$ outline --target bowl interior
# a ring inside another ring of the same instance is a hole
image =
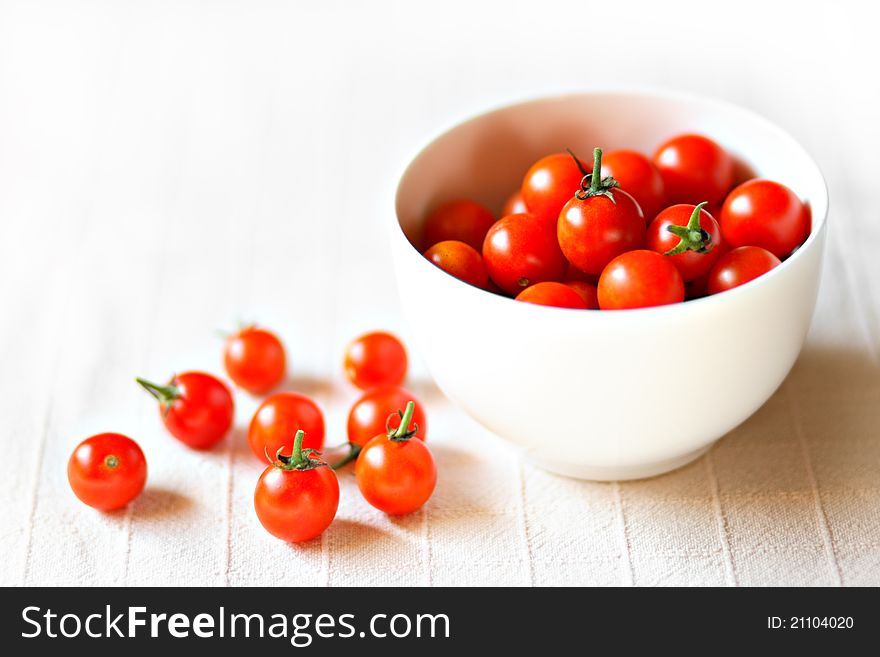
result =
[[[742,165],[742,180],[755,174],[786,184],[811,206],[814,234],[827,215],[827,194],[823,178],[813,160],[793,138],[760,115],[721,101],[675,94],[627,92],[597,92],[530,101],[486,113],[457,126],[434,140],[417,155],[401,178],[396,201],[398,223],[411,244],[420,245],[420,226],[425,215],[437,204],[457,197],[472,198],[498,212],[507,197],[518,188],[525,172],[532,163],[546,154],[570,148],[583,159],[588,160],[595,146],[608,150],[632,147],[650,155],[659,144],[678,133],[695,132],[706,134],[726,147]]]

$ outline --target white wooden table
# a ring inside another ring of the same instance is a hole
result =
[[[0,584],[268,584],[277,582],[317,584],[880,584],[880,221],[876,196],[880,134],[875,64],[880,55],[866,3],[798,3],[795,10],[760,1],[715,10],[709,3],[615,3],[608,22],[594,22],[584,2],[320,3],[320,8],[285,2],[4,2],[0,3],[0,506]],[[380,221],[389,212],[396,175],[422,141],[469,114],[515,99],[586,87],[646,84],[696,91],[740,102],[779,122],[805,144],[826,171],[832,198],[830,244],[818,310],[807,346],[787,382],[766,406],[703,459],[672,475],[637,483],[595,484],[562,479],[521,464],[516,453],[453,408],[432,385],[413,347],[413,386],[429,405],[432,444],[440,465],[439,489],[423,512],[397,521],[384,518],[359,499],[350,476],[345,476],[339,518],[323,538],[298,548],[275,541],[260,528],[251,509],[252,486],[261,468],[246,446],[243,430],[257,402],[239,394],[237,429],[220,448],[204,454],[189,451],[163,433],[152,401],[132,381],[136,374],[160,379],[189,367],[219,371],[220,342],[214,331],[252,319],[278,330],[288,345],[293,387],[316,397],[327,411],[328,443],[343,442],[346,409],[355,396],[338,372],[343,344],[360,331],[383,326],[406,336]],[[151,470],[147,491],[126,511],[103,516],[78,503],[67,488],[66,459],[78,440],[105,429],[129,433],[144,446]]]

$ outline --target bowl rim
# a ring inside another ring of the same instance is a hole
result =
[[[694,93],[647,87],[603,87],[546,95],[539,95],[497,105],[449,125],[426,140],[420,145],[395,179],[394,206],[389,228],[393,239],[401,240],[422,263],[436,274],[481,296],[489,303],[503,302],[505,307],[514,312],[562,313],[592,317],[605,317],[607,322],[612,318],[636,314],[682,312],[682,306],[694,309],[740,296],[776,277],[809,249],[815,248],[820,235],[827,227],[830,201],[827,181],[820,167],[809,151],[787,131],[758,112],[728,100]],[[683,102],[695,102],[744,115],[788,141],[814,170],[821,182],[823,212],[817,217],[811,204],[811,231],[806,240],[778,266],[751,281],[724,292],[678,303],[649,307],[588,312],[577,309],[518,302],[513,298],[493,293],[455,278],[429,262],[409,240],[401,226],[398,210],[402,184],[414,164],[431,146],[454,130],[503,112],[528,105],[593,97],[651,98]],[[512,310],[516,306],[520,307],[519,311]]]

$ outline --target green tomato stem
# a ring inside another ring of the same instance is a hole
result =
[[[405,440],[409,438],[408,429],[410,423],[414,412],[414,401],[409,401],[403,413],[399,427],[391,434],[389,434],[389,438],[395,440]]]
[[[352,443],[348,443],[349,447],[349,453],[338,462],[330,466],[332,470],[338,470],[352,461],[356,460],[362,449],[359,445]]]
[[[298,430],[295,435],[292,455],[291,456],[291,464],[295,467],[301,466],[306,460],[303,455],[303,451],[302,447],[305,434],[303,430]]]
[[[580,189],[575,192],[575,198],[584,201],[592,197],[599,196],[606,196],[612,203],[616,203],[612,190],[620,185],[613,177],[609,176],[602,178],[601,166],[602,158],[602,148],[596,147],[593,152],[593,166],[592,173],[588,176],[585,175],[581,182]]]
[[[138,377],[135,381],[141,386],[162,404],[169,404],[181,397],[178,387],[171,384],[163,386]]]
[[[713,248],[711,235],[701,227],[700,218],[701,211],[708,202],[702,202],[695,206],[686,226],[670,225],[666,227],[668,231],[680,238],[679,244],[663,254],[669,256],[675,255],[689,251],[693,251],[697,253],[707,253]]]
[[[600,189],[602,180],[601,177],[601,165],[602,151],[600,147],[595,147],[593,153],[594,160],[593,163],[593,168],[591,178],[590,191],[595,195]]]
[[[264,449],[268,461],[277,468],[288,471],[304,471],[328,465],[319,458],[313,458],[313,455],[321,456],[319,452],[313,449],[303,449],[303,442],[305,434],[304,430],[298,430],[295,435],[292,451],[290,456],[283,455],[284,446],[279,447],[275,455],[274,460],[268,453],[268,449]]]

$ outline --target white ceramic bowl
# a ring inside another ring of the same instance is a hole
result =
[[[714,442],[754,413],[777,389],[796,360],[808,330],[819,284],[828,202],[823,176],[805,150],[781,129],[754,113],[723,102],[674,93],[582,93],[521,103],[478,116],[440,135],[418,154],[402,175],[396,195],[396,219],[391,226],[391,243],[403,307],[425,361],[442,390],[476,420],[500,436],[525,449],[526,458],[554,472],[585,479],[606,480],[648,477],[671,470],[699,457]],[[596,145],[605,149],[634,148],[650,153],[663,140],[684,132],[701,132],[714,138],[761,175],[786,184],[810,204],[814,226],[807,242],[779,267],[752,282],[723,294],[671,306],[609,312],[571,310],[521,303],[477,289],[451,277],[424,259],[406,236],[417,240],[421,221],[431,206],[454,197],[470,197],[497,209],[517,185],[528,166],[543,155],[569,147],[586,157]]]

